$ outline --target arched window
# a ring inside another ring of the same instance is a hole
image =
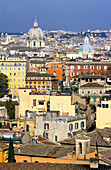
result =
[[[27,123],[26,127],[26,131],[29,132],[29,125]]]
[[[44,124],[44,129],[48,130],[49,128],[49,124],[47,123]]]
[[[75,129],[78,129],[78,123],[75,123]]]
[[[73,130],[73,124],[69,124],[69,130]]]
[[[34,40],[33,46],[34,44],[34,48],[36,46],[36,42]]]
[[[79,146],[80,154],[82,154],[82,144],[83,143],[79,142]]]
[[[84,122],[82,120],[81,125],[81,129],[84,128]]]

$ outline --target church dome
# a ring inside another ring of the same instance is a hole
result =
[[[89,38],[87,37],[85,37],[84,44],[80,47],[79,52],[80,53],[86,52],[90,53],[94,52],[94,48],[89,44]]]
[[[43,38],[43,33],[41,29],[41,28],[38,27],[38,23],[37,22],[35,18],[34,27],[30,29],[28,33],[28,37],[31,39],[37,39],[42,40]]]

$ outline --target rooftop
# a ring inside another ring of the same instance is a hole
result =
[[[66,156],[68,153],[73,151],[73,147],[66,147],[54,145],[50,145],[38,144],[26,144],[22,146],[19,146],[21,147],[15,149],[15,156],[16,154],[19,155],[29,155],[44,157],[51,157],[55,158],[59,157]]]

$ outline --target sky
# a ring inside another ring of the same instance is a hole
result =
[[[33,28],[33,23],[36,17],[37,20],[40,28],[43,30],[56,30],[79,31],[86,31],[89,29],[94,30],[101,29],[99,30],[107,29],[111,29],[111,0],[0,0],[0,32],[28,32],[28,31],[32,26]]]

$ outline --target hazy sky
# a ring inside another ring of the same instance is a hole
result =
[[[0,0],[0,32],[27,32],[33,25],[34,20],[36,15],[36,17],[40,27],[44,30],[59,30],[57,29],[76,31],[83,31],[89,29],[93,30],[98,29],[111,29],[111,0]]]

